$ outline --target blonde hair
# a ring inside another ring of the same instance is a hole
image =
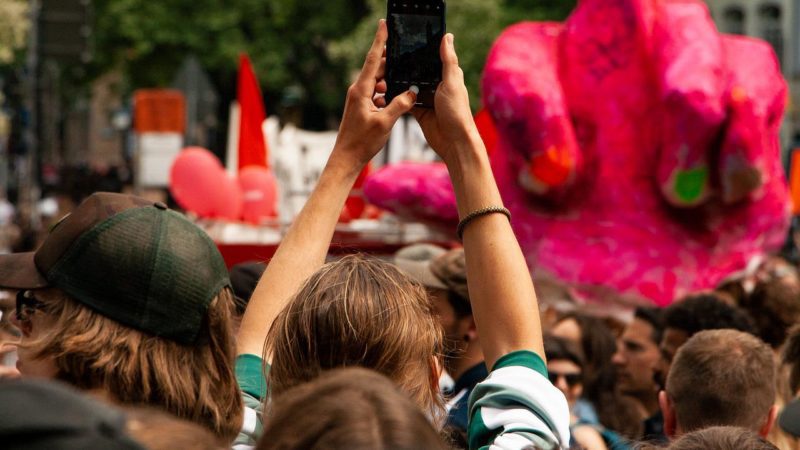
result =
[[[425,290],[389,263],[355,254],[325,265],[309,278],[272,324],[265,342],[265,356],[272,355],[268,384],[272,394],[277,395],[296,385],[312,380],[325,370],[351,366],[359,366],[372,369],[386,376],[428,414],[434,424],[440,425],[444,416],[443,402],[438,389],[438,375],[434,365],[442,353],[443,333],[432,311],[432,306]]]
[[[243,405],[234,374],[233,363],[235,352],[231,326],[233,302],[230,290],[225,288],[211,302],[207,311],[206,325],[197,344],[187,346],[128,327],[106,317],[79,303],[60,290],[52,289],[43,298],[45,312],[53,318],[53,324],[43,331],[42,337],[22,345],[31,350],[35,358],[52,360],[58,372],[57,378],[84,390],[100,390],[112,400],[123,404],[156,406],[176,416],[205,426],[221,438],[233,441],[240,429],[243,412]]]

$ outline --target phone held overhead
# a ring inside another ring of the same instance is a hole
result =
[[[445,2],[440,0],[431,0],[405,1],[389,0],[387,6],[387,24],[389,34],[387,44],[386,78],[387,84],[386,102],[390,102],[394,97],[409,90],[418,90],[416,106],[433,108],[435,90],[441,81],[442,64],[439,51],[441,41],[445,33]]]

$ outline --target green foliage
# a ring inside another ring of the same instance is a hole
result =
[[[168,86],[183,60],[189,54],[196,55],[221,90],[231,93],[240,53],[245,52],[250,55],[267,97],[278,101],[287,91],[299,92],[307,120],[312,115],[312,127],[324,127],[338,117],[342,109],[345,89],[363,62],[363,56],[372,39],[378,18],[385,16],[386,0],[328,0],[321,2],[297,0],[94,0],[94,76],[113,69],[120,70],[126,77],[129,88]],[[448,4],[447,26],[456,36],[456,44],[475,108],[479,103],[479,81],[487,53],[494,39],[508,24],[522,20],[562,19],[574,4],[574,0],[451,0]]]
[[[30,24],[28,8],[28,3],[24,0],[4,0],[0,2],[0,65],[10,65],[16,61],[20,60],[20,53],[26,42]]]
[[[480,104],[480,80],[488,53],[495,39],[508,25],[525,20],[563,20],[575,4],[574,0],[460,0],[447,2],[447,30],[455,35],[455,42],[460,64],[465,74],[465,80],[470,93],[470,98],[473,109],[477,109]],[[378,19],[385,16],[386,0],[369,0],[370,14],[358,25],[353,32],[343,39],[331,44],[331,54],[345,61],[352,70],[357,70],[363,60],[363,56],[371,43]]]

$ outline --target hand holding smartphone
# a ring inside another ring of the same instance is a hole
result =
[[[388,36],[386,58],[387,104],[396,96],[416,86],[418,90],[416,106],[433,108],[436,89],[441,81],[442,65],[439,51],[442,38],[445,34],[445,4],[443,0],[388,0],[387,9],[387,18]]]

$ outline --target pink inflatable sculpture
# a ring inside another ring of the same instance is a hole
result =
[[[565,283],[588,300],[601,300],[605,297],[643,299],[665,306],[686,293],[713,287],[730,273],[744,268],[751,259],[778,248],[786,236],[789,214],[787,187],[780,161],[778,135],[788,91],[773,50],[764,41],[718,34],[705,5],[700,0],[582,0],[565,23],[521,23],[509,28],[498,38],[489,55],[483,78],[483,102],[494,120],[499,138],[491,162],[506,205],[513,213],[513,227],[536,277],[552,277]],[[398,165],[375,173],[364,188],[371,202],[406,216],[451,225],[457,219],[453,194],[441,165]]]

